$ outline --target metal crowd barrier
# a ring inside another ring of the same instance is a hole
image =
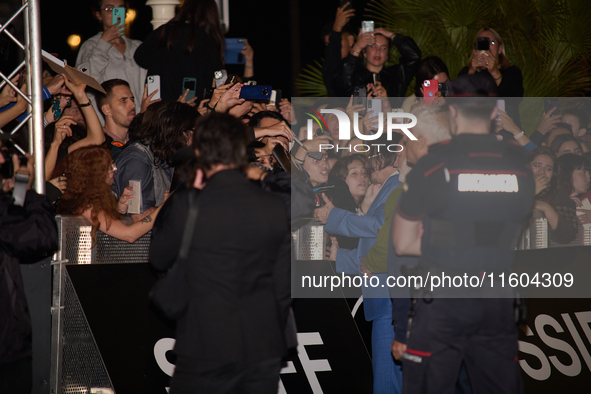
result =
[[[583,226],[582,231],[584,232],[578,235],[576,241],[567,245],[557,243],[550,240],[549,235],[548,222],[546,218],[542,216],[535,216],[530,219],[529,225],[525,228],[518,246],[518,250],[537,249],[543,249],[556,247],[575,246],[591,246],[591,226]]]
[[[53,393],[67,394],[72,393],[115,393],[114,388],[71,280],[66,269],[66,265],[103,264],[120,264],[147,263],[150,240],[150,232],[131,244],[111,237],[99,231],[97,233],[97,245],[92,249],[91,226],[86,218],[75,216],[63,216],[57,215],[56,219],[58,227],[60,249],[54,256],[52,263],[53,269],[51,359],[51,369],[50,386]]]
[[[296,260],[324,260],[325,252],[325,247],[327,243],[328,236],[325,230],[325,226],[313,220],[311,220],[296,230],[292,232],[293,243],[294,241],[295,256]]]
[[[524,230],[518,249],[543,249],[549,247],[549,239],[547,218],[543,217],[535,217],[530,219],[529,225]]]

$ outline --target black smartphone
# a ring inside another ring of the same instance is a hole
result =
[[[444,83],[439,82],[438,85],[438,91],[440,91],[442,95],[442,97],[448,97],[448,83],[446,82],[442,82]]]
[[[365,108],[362,111],[359,111],[359,115],[364,116],[366,112],[365,107],[366,109],[367,105],[367,91],[366,87],[360,86],[356,86],[353,90],[353,105],[361,105]]]
[[[276,144],[272,152],[272,154],[276,161],[282,168],[286,173],[291,173],[291,157],[290,155],[281,144]]]
[[[490,41],[488,37],[478,37],[477,40],[477,50],[480,51],[488,51],[490,48]]]
[[[339,8],[343,7],[345,4],[349,3],[345,9],[343,10],[345,11],[353,8],[352,4],[353,2],[353,0],[340,0],[339,3]]]
[[[544,103],[544,109],[545,113],[547,113],[554,108],[556,108],[556,109],[553,113],[553,115],[559,114],[559,107],[558,98],[545,98]]]
[[[187,89],[189,90],[186,97],[186,101],[187,101],[195,97],[196,91],[196,78],[187,78],[187,77],[183,79],[183,89],[181,94],[184,94]]]

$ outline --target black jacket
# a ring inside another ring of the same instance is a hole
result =
[[[33,191],[27,191],[24,207],[19,207],[12,204],[12,196],[8,194],[0,194],[0,364],[16,361],[31,355],[31,323],[19,263],[26,259],[31,259],[40,254],[55,251],[58,246],[58,240],[57,227],[49,203],[45,197],[37,194]]]
[[[389,97],[405,97],[407,89],[417,70],[418,65],[421,59],[421,51],[412,38],[397,34],[392,40],[392,44],[395,45],[402,56],[399,60],[399,64],[388,67],[384,67],[379,74],[380,79],[383,85],[386,89]],[[365,66],[362,60],[358,57],[349,54],[341,63],[332,82],[332,87],[336,95],[340,97],[346,97],[351,95],[355,86],[365,86],[369,83],[373,83],[373,75]]]
[[[224,364],[237,362],[254,363],[283,356],[286,350],[284,331],[291,300],[290,287],[290,232],[284,205],[281,199],[247,180],[243,173],[233,170],[226,170],[214,174],[200,193],[198,216],[189,254],[187,273],[190,289],[190,301],[187,312],[178,322],[175,352],[181,357],[191,359],[194,368],[215,368]],[[172,196],[158,216],[153,230],[150,251],[150,263],[162,271],[174,262],[179,249],[187,211],[188,190],[179,190]]]
[[[161,99],[174,102],[184,92],[183,83],[184,78],[196,78],[195,93],[198,103],[203,97],[205,88],[210,88],[214,77],[214,71],[223,69],[223,65],[220,57],[216,52],[213,45],[203,29],[197,29],[193,32],[189,31],[189,25],[183,25],[175,33],[176,38],[169,52],[166,46],[166,39],[161,45],[158,39],[162,30],[168,31],[169,25],[165,24],[149,34],[145,40],[136,50],[134,57],[137,64],[148,70],[148,76],[159,75],[161,86]],[[194,45],[191,52],[186,51],[190,35],[195,35]]]

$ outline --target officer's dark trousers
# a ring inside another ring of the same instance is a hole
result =
[[[462,360],[464,360],[474,394],[493,393],[513,394],[521,392],[520,368],[517,360],[518,346],[512,299],[433,299],[429,304],[420,299],[415,306],[415,316],[409,328],[409,336],[407,344],[407,352],[403,357],[403,392],[409,394],[429,393],[440,394],[454,394]]]

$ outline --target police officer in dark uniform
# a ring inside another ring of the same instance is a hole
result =
[[[393,242],[398,255],[421,255],[419,265],[432,275],[473,275],[482,277],[483,272],[497,274],[510,268],[514,259],[514,249],[524,221],[531,212],[534,192],[533,176],[527,166],[525,151],[490,134],[491,122],[496,117],[496,100],[487,97],[495,88],[494,80],[481,76],[464,76],[450,83],[450,95],[470,97],[448,101],[452,140],[429,147],[429,153],[418,161],[407,179],[407,190],[403,195],[394,219]],[[403,389],[405,393],[453,393],[463,360],[475,393],[521,393],[520,369],[517,360],[518,344],[511,290],[496,283],[497,298],[477,298],[491,296],[490,279],[488,289],[456,288],[447,284],[445,289],[416,300],[410,314],[406,352],[402,356],[404,376]]]

